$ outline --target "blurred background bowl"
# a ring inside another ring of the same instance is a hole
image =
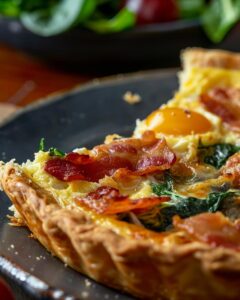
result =
[[[101,68],[101,73],[105,70],[106,72],[123,71],[161,67],[173,67],[178,65],[179,51],[183,48],[190,46],[209,46],[209,41],[205,36],[198,21],[178,21],[157,25],[150,25],[115,34],[99,34],[79,28],[74,29],[57,36],[43,37],[36,35],[24,28],[21,23],[16,20],[0,18],[0,41],[4,42],[14,47],[54,63],[77,68],[88,68],[97,72],[97,68]]]
[[[209,41],[202,29],[199,20],[181,20],[165,23],[153,25],[147,25],[123,32],[112,34],[99,34],[86,30],[80,28],[76,28],[57,36],[45,37],[36,35],[24,28],[20,22],[14,19],[0,18],[0,41],[55,64],[83,71],[105,74],[133,71],[143,69],[158,68],[175,67],[179,66],[179,52],[184,48],[193,46],[195,47],[220,48],[235,51],[240,51],[240,42],[239,38],[240,26],[236,25],[221,44],[214,44]]]

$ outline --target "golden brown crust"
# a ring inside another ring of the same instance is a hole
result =
[[[240,70],[240,54],[222,50],[208,50],[200,48],[189,48],[185,50],[184,50],[181,55],[182,65],[183,63],[183,69],[186,70],[192,67],[211,67],[229,69],[236,70]]]
[[[136,239],[126,237],[117,232],[96,223],[77,208],[61,208],[53,197],[44,190],[35,184],[11,162],[2,167],[1,185],[15,206],[34,235],[46,248],[63,261],[75,269],[86,274],[92,278],[109,286],[123,290],[144,299],[198,300],[202,299],[235,300],[239,299],[240,291],[240,253],[224,248],[212,248],[207,245],[197,242],[185,244],[178,244],[167,247],[159,242],[154,242],[148,238]]]

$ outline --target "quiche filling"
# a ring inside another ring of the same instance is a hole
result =
[[[34,161],[28,161],[22,165],[22,171],[36,183],[52,194],[62,207],[74,206],[76,208],[87,210],[93,214],[128,223],[132,223],[156,232],[177,231],[184,232],[187,238],[201,241],[214,246],[222,246],[240,250],[240,236],[239,225],[240,207],[240,141],[239,137],[240,127],[239,117],[240,113],[240,86],[236,85],[238,78],[240,83],[240,71],[233,72],[207,69],[196,68],[191,71],[194,75],[194,85],[183,78],[180,90],[170,102],[151,113],[145,120],[138,121],[132,138],[125,138],[115,135],[107,137],[105,143],[95,147],[91,150],[85,148],[77,149],[69,153],[64,153],[54,148],[45,149],[44,140],[40,143],[40,151],[36,153]],[[208,76],[208,86],[203,76]]]
[[[191,217],[206,212],[213,213],[219,211],[224,212],[224,204],[231,199],[234,209],[239,210],[238,204],[239,192],[239,169],[231,162],[240,159],[239,147],[231,144],[220,144],[198,147],[198,161],[192,162],[185,162],[173,152],[167,144],[164,138],[157,139],[153,131],[146,131],[141,139],[133,138],[121,138],[110,143],[95,147],[91,150],[82,149],[66,154],[56,149],[45,152],[41,149],[33,162],[28,161],[23,167],[24,172],[36,182],[52,193],[55,198],[59,200],[62,206],[72,205],[87,208],[99,214],[108,216],[139,225],[154,231],[164,231],[172,228],[172,224],[179,227],[180,221],[173,218],[177,216],[183,218]],[[233,170],[229,174],[229,165],[233,165]]]

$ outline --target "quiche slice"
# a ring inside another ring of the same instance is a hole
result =
[[[41,140],[40,149],[35,155],[35,159],[20,165],[12,161],[0,165],[0,180],[2,188],[8,195],[14,206],[11,221],[13,225],[26,225],[37,239],[54,255],[73,268],[104,284],[144,299],[190,300],[195,299],[238,300],[240,293],[240,156],[239,92],[240,87],[239,54],[197,49],[188,49],[182,54],[184,69],[180,77],[180,87],[173,99],[147,116],[145,120],[137,120],[137,125],[132,137],[126,138],[116,135],[108,136],[103,144],[89,150],[85,148],[77,149],[70,153],[64,153],[55,148],[45,149],[44,140]]]

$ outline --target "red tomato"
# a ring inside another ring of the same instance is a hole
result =
[[[7,300],[14,300],[14,298],[10,290],[3,280],[0,277],[0,299]]]
[[[176,2],[176,0],[125,0],[125,6],[129,8],[129,10],[130,10],[136,13],[137,19],[137,24],[139,25],[157,23],[170,21],[175,20],[178,18],[178,10]]]

